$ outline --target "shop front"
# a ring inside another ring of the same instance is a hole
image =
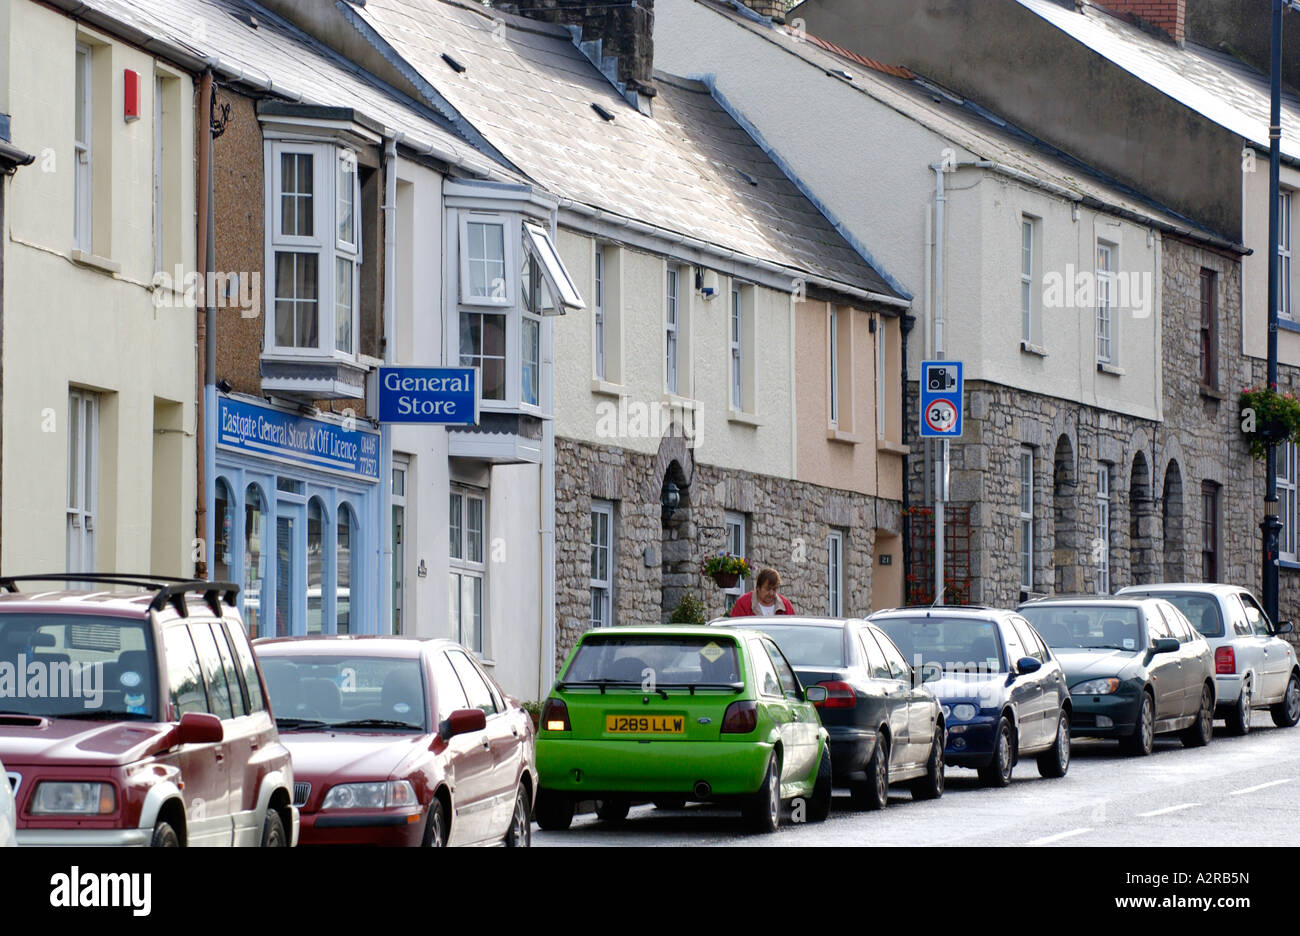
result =
[[[251,398],[217,395],[216,424],[213,578],[239,583],[241,612],[251,637],[379,633],[380,435],[351,420],[307,417],[297,411],[272,407]]]

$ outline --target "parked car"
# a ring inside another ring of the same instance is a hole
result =
[[[0,578],[0,663],[46,680],[45,691],[0,698],[0,753],[16,793],[19,845],[239,845],[290,846],[297,842],[298,817],[292,802],[293,774],[288,751],[280,742],[266,704],[263,681],[234,602],[239,588],[233,584],[84,573]],[[103,583],[104,591],[38,589],[26,594],[17,589],[28,582]]]
[[[725,618],[712,622],[715,626],[751,628],[773,638],[804,686],[817,685],[827,689],[827,699],[814,704],[829,735],[834,783],[849,787],[855,807],[872,810],[886,806],[890,782],[906,783],[916,799],[936,799],[944,793],[944,717],[937,698],[915,678],[903,655],[884,632],[864,620],[785,616]]]
[[[1223,717],[1231,733],[1241,735],[1250,731],[1250,713],[1256,709],[1269,709],[1275,726],[1294,727],[1300,720],[1300,671],[1295,650],[1281,635],[1294,632],[1292,621],[1274,625],[1248,589],[1226,584],[1189,583],[1131,586],[1121,589],[1117,595],[1160,597],[1172,603],[1207,640],[1214,655],[1217,705],[1215,717]]]
[[[940,699],[947,729],[946,764],[976,769],[984,785],[1008,786],[1014,766],[1022,756],[1036,756],[1039,773],[1045,777],[1063,777],[1069,769],[1072,704],[1060,664],[1024,618],[1012,612],[967,606],[899,609],[874,613],[868,620],[883,630],[919,673],[923,684]]]
[[[467,649],[449,640],[378,636],[316,636],[297,638],[264,638],[254,643],[267,680],[272,710],[295,765],[295,802],[301,811],[303,844],[369,844],[437,847],[500,842],[509,846],[529,846],[536,785],[533,722],[518,702],[507,696]]]
[[[540,788],[536,816],[543,830],[568,829],[580,801],[596,801],[603,821],[622,820],[633,803],[649,800],[708,801],[738,806],[752,831],[773,832],[780,826],[782,801],[802,798],[808,821],[823,821],[829,812],[832,792],[831,759],[827,731],[820,724],[815,703],[827,699],[825,687],[804,688],[772,638],[752,630],[673,626],[596,629],[585,633],[569,657],[542,711],[537,747]]]
[[[4,782],[0,782],[0,847],[10,847],[16,845],[16,823],[15,794],[18,775],[14,774],[10,775],[5,771],[2,763],[0,763],[0,775],[4,776]]]
[[[1125,752],[1141,755],[1150,754],[1156,734],[1178,732],[1186,746],[1204,746],[1212,739],[1215,696],[1214,657],[1207,642],[1169,601],[1151,598],[1042,598],[1021,605],[1020,612],[1036,627],[1064,667],[1074,706],[1073,734],[1118,739]]]

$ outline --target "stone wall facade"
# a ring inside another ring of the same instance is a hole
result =
[[[697,570],[702,557],[725,550],[725,511],[748,515],[748,560],[755,569],[771,565],[782,575],[781,593],[790,599],[798,613],[821,615],[828,609],[828,534],[833,527],[845,531],[843,615],[864,616],[872,611],[872,561],[877,530],[898,533],[901,529],[901,503],[781,478],[697,464],[681,437],[666,436],[656,456],[560,438],[556,440],[556,664],[561,665],[591,621],[591,502],[602,499],[614,503],[612,620],[615,625],[657,625],[665,622],[687,590],[703,601],[709,615],[722,616],[732,601]],[[660,495],[667,478],[680,487],[680,507],[665,521]]]

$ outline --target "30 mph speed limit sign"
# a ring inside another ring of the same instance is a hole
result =
[[[920,393],[920,419],[919,434],[921,438],[961,438],[962,431],[963,367],[960,361],[928,361],[922,363]]]

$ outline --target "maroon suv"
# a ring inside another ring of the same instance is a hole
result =
[[[279,741],[257,664],[234,603],[238,588],[232,584],[118,575],[81,575],[2,577],[0,600],[0,754],[16,799],[19,845],[291,845],[297,842],[298,818],[292,803],[293,776],[289,752]],[[62,582],[60,589],[19,592],[19,584]],[[112,590],[68,589],[84,582],[103,583]]]
[[[293,757],[303,845],[355,843],[419,846],[501,843],[512,846],[528,846],[537,780],[533,722],[517,702],[506,696],[466,649],[449,640],[364,636],[258,639],[256,646],[280,732]]]

